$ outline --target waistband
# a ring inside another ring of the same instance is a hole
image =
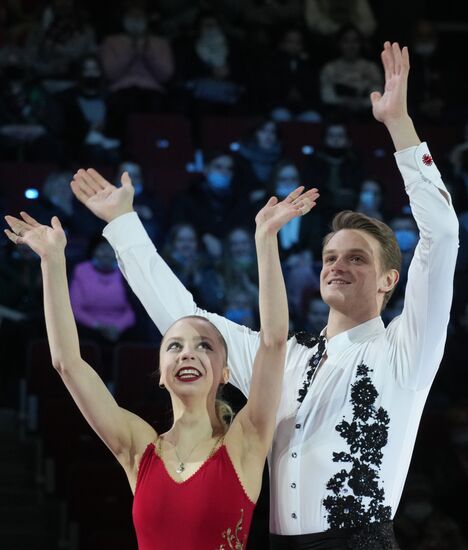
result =
[[[289,536],[270,534],[270,546],[271,550],[400,550],[396,540],[393,528],[393,521],[382,523],[372,523],[368,525],[360,527],[345,529],[332,529],[319,533]]]

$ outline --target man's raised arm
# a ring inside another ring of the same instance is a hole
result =
[[[421,143],[407,110],[407,85],[409,70],[409,57],[407,48],[400,49],[399,44],[386,42],[382,54],[382,60],[385,72],[385,90],[383,95],[377,92],[371,94],[374,117],[387,127],[396,149],[395,157],[404,181],[412,212],[420,233],[420,238],[409,270],[403,314],[388,327],[389,353],[393,355],[392,364],[396,365],[396,375],[402,385],[416,390],[426,388],[432,381],[442,358],[453,292],[453,278],[458,246],[458,222],[450,197],[426,144]]]
[[[96,171],[92,169],[86,170],[81,169],[75,174],[71,187],[76,197],[99,218],[107,222],[103,234],[114,249],[121,270],[132,289],[143,305],[160,332],[164,333],[171,324],[182,316],[194,314],[205,316],[215,324],[225,337],[229,350],[229,366],[231,370],[231,382],[245,394],[248,394],[253,362],[259,341],[258,333],[230,321],[218,315],[206,312],[198,308],[192,297],[161,257],[146,232],[133,208],[134,189],[127,171],[121,177],[122,186],[118,188],[111,184]]]

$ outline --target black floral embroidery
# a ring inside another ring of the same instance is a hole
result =
[[[325,350],[325,344],[326,340],[324,336],[314,336],[311,334],[304,331],[292,334],[296,339],[298,343],[307,347],[312,348],[318,344],[318,348],[315,354],[311,358],[308,364],[308,369],[306,374],[306,378],[303,383],[303,387],[299,389],[297,402],[302,403],[306,395],[315,373],[319,365]]]
[[[323,502],[328,514],[327,518],[331,528],[348,528],[365,527],[357,530],[355,548],[370,548],[371,538],[377,536],[375,531],[367,526],[374,524],[379,525],[389,521],[391,517],[391,506],[383,506],[384,498],[384,489],[379,486],[379,470],[383,455],[382,450],[388,442],[389,416],[383,408],[376,408],[375,403],[378,393],[369,376],[369,368],[363,363],[357,367],[357,377],[351,388],[351,402],[353,409],[353,417],[351,421],[344,419],[335,427],[349,447],[349,451],[333,452],[333,462],[349,463],[351,467],[335,474],[327,483],[327,488],[332,494],[326,497]],[[382,548],[392,548],[386,537],[379,535]]]

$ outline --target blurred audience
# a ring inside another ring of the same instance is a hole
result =
[[[363,36],[370,37],[378,27],[368,0],[305,0],[305,19],[310,31],[318,35],[332,39],[341,28],[346,25],[353,25],[358,29]]]
[[[124,134],[126,120],[129,114],[136,112],[154,112],[163,110],[166,100],[166,85],[173,75],[174,71],[174,63],[172,49],[167,40],[150,32],[148,28],[148,18],[146,13],[140,6],[129,3],[122,13],[121,24],[122,30],[121,34],[111,35],[104,39],[99,52],[104,72],[109,82],[110,95],[108,101],[108,130],[110,135],[119,138]]]
[[[241,140],[238,151],[236,166],[237,176],[244,192],[248,194],[255,190],[264,189],[267,183],[275,166],[281,158],[282,154],[282,145],[278,133],[278,128],[277,123],[270,119],[264,119],[253,127],[248,136]]]
[[[84,339],[88,338],[103,343],[115,343],[125,338],[127,333],[136,323],[135,314],[127,296],[127,292],[123,277],[118,267],[114,251],[108,242],[99,235],[90,245],[90,259],[77,265],[71,278],[70,287],[70,297],[74,315],[78,325],[79,332]]]
[[[210,311],[221,312],[224,296],[224,287],[222,279],[214,268],[213,260],[201,250],[197,233],[192,225],[185,223],[180,223],[171,227],[163,251],[163,257],[179,279],[191,293],[199,306]]]
[[[28,36],[26,47],[28,59],[38,76],[53,79],[62,79],[71,80],[71,65],[87,54],[92,53],[96,50],[96,39],[94,31],[81,4],[72,0],[52,0],[45,5],[38,20]]]
[[[373,91],[382,91],[383,87],[382,75],[379,67],[376,62],[366,59],[363,55],[363,43],[362,36],[354,26],[346,26],[341,29],[335,38],[339,51],[339,55],[324,65],[320,72],[321,99],[324,106],[333,111],[349,118],[370,118],[371,104],[369,95]]]

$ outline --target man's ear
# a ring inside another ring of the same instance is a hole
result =
[[[379,288],[379,292],[386,293],[390,291],[395,287],[399,280],[399,272],[395,269],[390,269],[383,277],[382,282]]]

